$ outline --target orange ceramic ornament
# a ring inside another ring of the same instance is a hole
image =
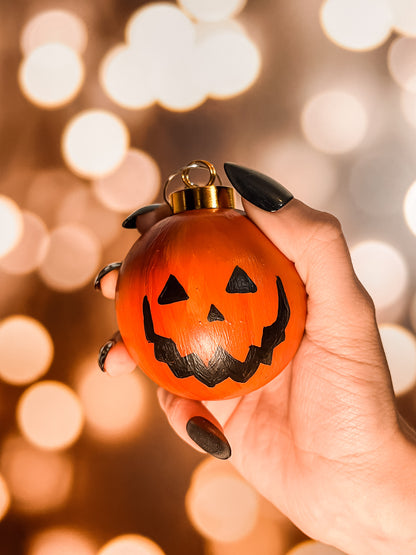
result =
[[[117,285],[116,308],[119,329],[127,349],[139,368],[160,386],[180,396],[202,400],[225,399],[243,395],[262,387],[282,371],[295,354],[304,331],[306,308],[305,289],[293,265],[243,213],[233,209],[233,189],[212,184],[218,177],[212,165],[204,161],[196,161],[181,170],[185,189],[173,193],[170,198],[173,214],[156,224],[136,241],[121,266]],[[204,166],[210,170],[210,180],[206,186],[197,186],[189,180],[189,167]]]

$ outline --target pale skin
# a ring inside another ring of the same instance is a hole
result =
[[[231,461],[247,480],[310,537],[335,546],[352,555],[416,553],[416,434],[404,421],[397,411],[388,368],[378,333],[373,302],[354,274],[347,246],[338,221],[331,215],[313,210],[294,199],[276,213],[266,212],[244,201],[244,207],[248,216],[294,264],[305,285],[308,297],[306,329],[302,342],[293,360],[278,377],[258,391],[237,399],[204,403],[180,398],[159,388],[158,399],[174,431],[194,448],[199,449],[186,433],[186,424],[193,416],[203,416],[223,430],[232,448]],[[133,371],[136,366],[120,340],[109,352],[105,362],[105,371],[112,375]],[[166,207],[137,218],[136,225],[141,232],[168,213]],[[100,289],[107,298],[114,298],[118,269],[103,276]]]

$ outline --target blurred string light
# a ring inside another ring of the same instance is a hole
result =
[[[97,178],[108,174],[115,170],[122,162],[129,146],[129,133],[127,127],[120,118],[108,111],[98,109],[84,110],[72,118],[67,125],[62,136],[62,150],[63,156],[70,169],[81,176],[87,178]]]
[[[23,218],[19,206],[9,197],[0,194],[0,257],[4,256],[12,250],[19,242],[23,233]]]
[[[112,377],[99,371],[96,360],[86,360],[79,370],[76,388],[83,406],[86,422],[86,428],[93,437],[101,441],[110,442],[126,441],[136,436],[141,432],[147,409],[147,402],[143,379],[137,372],[121,376]]]
[[[128,212],[151,203],[158,194],[160,186],[160,170],[156,162],[149,154],[142,150],[136,149],[129,149],[122,163],[114,172],[107,176],[94,180],[93,185],[93,190],[98,200],[105,206],[112,210],[119,212]]]
[[[410,187],[407,192],[404,200],[403,207],[404,212],[405,220],[409,228],[414,235],[416,235],[416,180]]]
[[[0,269],[10,274],[20,275],[29,273],[33,271],[40,265],[46,254],[48,246],[49,237],[47,227],[41,218],[35,214],[28,211],[22,211],[23,223],[23,233],[21,239],[9,254],[0,259]]]
[[[235,542],[249,534],[255,525],[258,517],[259,503],[258,496],[254,489],[229,467],[223,464],[217,465],[215,461],[204,461],[193,473],[191,484],[187,492],[185,501],[188,517],[200,534],[207,538],[224,542]]]
[[[37,380],[47,372],[52,361],[54,350],[53,342],[47,329],[36,319],[23,315],[14,315],[4,319],[0,323],[0,378],[6,382],[15,385],[25,385]],[[22,348],[22,341],[24,341],[24,348]]]
[[[30,19],[25,25],[22,30],[20,38],[21,49],[24,55],[29,55],[32,51],[38,47],[48,43],[59,43],[64,44],[80,54],[84,52],[86,47],[88,38],[87,27],[81,18],[70,11],[58,9],[41,11]]]
[[[118,536],[107,543],[98,551],[97,555],[165,555],[164,551],[153,541],[146,537],[136,534],[125,534],[127,535]]]
[[[0,520],[3,519],[3,518],[8,511],[10,506],[10,493],[7,484],[2,475],[0,475]]]
[[[416,5],[414,0],[390,0],[390,4],[393,17],[393,26],[396,31],[407,36],[416,36]]]
[[[34,49],[25,57],[20,65],[18,79],[23,94],[33,103],[43,108],[56,108],[64,105],[73,100],[80,90],[84,79],[84,69],[82,61],[78,54],[69,46],[57,42],[44,44]]]
[[[344,90],[328,90],[311,97],[303,108],[301,116],[301,125],[305,138],[317,149],[330,154],[340,154],[350,151],[358,146],[363,140],[367,131],[368,123],[368,118],[365,108],[358,98]]]
[[[416,92],[416,38],[401,37],[394,40],[391,44],[388,51],[388,66],[390,73],[395,81],[404,89],[411,92]]]
[[[28,388],[19,399],[17,410],[17,419],[19,427],[26,439],[36,446],[45,449],[55,450],[67,448],[79,438],[83,427],[84,420],[82,406],[74,391],[61,382],[53,381],[41,381]]]
[[[179,6],[188,14],[193,18],[199,21],[215,22],[234,17],[242,11],[246,4],[247,0],[211,0],[207,3],[206,0],[178,0]]]
[[[311,540],[312,541],[306,541],[299,544],[289,551],[286,555],[346,555],[345,553],[332,546]]]
[[[376,48],[385,42],[391,33],[393,22],[393,16],[390,2],[395,0],[327,0],[321,5],[320,20],[322,28],[327,37],[338,46],[349,50],[364,51]]]
[[[57,510],[67,501],[73,484],[73,466],[71,461],[65,454],[40,450],[27,443],[21,436],[10,436],[3,441],[0,462],[2,472],[8,484],[13,502],[13,507],[20,512],[29,513],[42,513]]]
[[[386,355],[392,379],[394,391],[396,395],[401,395],[411,390],[416,385],[416,336],[402,326],[390,324],[381,324],[379,328],[384,350]]]
[[[58,226],[50,232],[50,238],[48,250],[45,257],[38,270],[41,279],[52,289],[65,292],[76,290],[91,282],[98,269],[101,253],[101,246],[96,236],[87,227],[75,223]]]
[[[381,241],[370,240],[357,243],[351,250],[351,255],[354,267],[358,277],[373,299],[377,310],[381,310],[389,308],[397,304],[405,294],[408,285],[409,277],[409,270],[405,259],[401,252],[391,245]]]
[[[96,555],[96,546],[92,539],[84,532],[78,529],[69,527],[58,527],[58,526],[45,529],[35,534],[29,541],[26,555]]]

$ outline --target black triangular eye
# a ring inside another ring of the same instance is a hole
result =
[[[245,271],[238,266],[236,266],[233,271],[226,288],[226,292],[231,293],[254,293],[257,291],[257,287]]]
[[[187,300],[189,297],[185,291],[183,287],[179,282],[176,277],[171,274],[168,279],[163,289],[158,298],[158,303],[162,305],[169,304],[181,301]]]

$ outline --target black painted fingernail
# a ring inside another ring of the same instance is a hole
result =
[[[120,267],[122,263],[120,262],[116,262],[110,264],[106,266],[99,272],[94,281],[94,288],[98,290],[101,288],[101,279],[107,274],[115,269],[119,268]]]
[[[231,163],[225,163],[224,168],[228,178],[236,190],[242,197],[256,206],[268,212],[274,212],[280,209],[293,199],[293,195],[283,186],[279,183],[271,178],[254,170],[250,169]]]
[[[190,419],[187,423],[186,430],[191,439],[200,447],[208,453],[219,459],[228,459],[231,455],[231,448],[223,433],[210,421],[200,416],[197,416]]]
[[[102,372],[105,372],[104,364],[108,354],[111,348],[121,339],[121,335],[119,331],[118,331],[114,333],[114,334],[109,341],[108,341],[100,348],[98,360],[98,364]]]
[[[129,229],[135,229],[136,227],[136,220],[137,216],[142,215],[155,210],[162,205],[160,204],[152,204],[141,208],[135,211],[131,214],[123,221],[122,226],[123,227]]]

